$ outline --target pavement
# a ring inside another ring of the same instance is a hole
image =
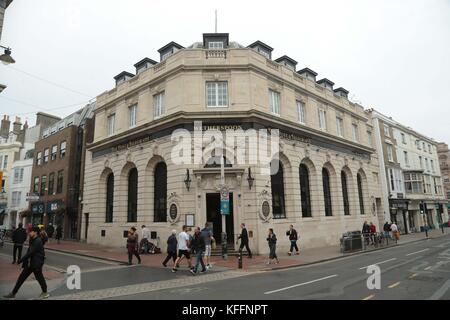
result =
[[[220,257],[213,257],[213,268],[205,274],[191,276],[186,265],[182,263],[180,270],[174,274],[162,266],[161,262],[165,255],[143,255],[141,265],[126,266],[126,250],[119,248],[108,248],[63,240],[59,245],[52,241],[46,245],[46,267],[43,273],[47,280],[52,299],[233,299],[378,299],[391,298],[389,294],[395,291],[392,299],[406,298],[417,299],[425,298],[442,299],[449,299],[450,275],[450,235],[446,234],[442,235],[438,229],[430,233],[428,240],[423,233],[403,236],[398,245],[392,245],[386,248],[372,250],[361,253],[343,255],[337,246],[303,250],[299,256],[289,256],[285,253],[279,253],[280,265],[265,265],[266,257],[256,256],[252,259],[243,258],[244,269],[237,269],[237,257],[230,257],[225,261]],[[12,244],[6,243],[0,250],[0,296],[9,293],[21,269],[11,263]],[[382,291],[368,291],[366,281],[368,276],[363,267],[377,262],[382,269]],[[78,265],[81,270],[81,290],[69,290],[66,284],[66,268],[71,265]],[[17,299],[33,299],[39,295],[40,289],[37,283],[30,278],[18,293]]]

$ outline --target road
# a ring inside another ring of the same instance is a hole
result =
[[[313,265],[273,271],[259,272],[246,272],[234,270],[214,270],[204,275],[192,276],[183,268],[176,274],[172,274],[169,269],[139,265],[130,267],[94,259],[47,251],[47,265],[59,268],[64,268],[71,264],[79,265],[82,271],[81,290],[69,290],[61,279],[49,287],[53,299],[172,299],[183,300],[187,299],[200,300],[218,299],[222,300],[264,300],[319,299],[371,300],[384,299],[441,299],[450,300],[450,235],[443,237],[421,241],[372,252],[347,257]],[[381,289],[368,290],[367,283],[368,275],[367,266],[376,265],[381,269]],[[20,298],[27,298],[29,292],[24,292]],[[0,254],[4,254],[5,248],[0,250]],[[33,285],[38,290],[37,284]]]

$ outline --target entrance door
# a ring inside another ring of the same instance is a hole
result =
[[[89,218],[89,213],[85,213],[85,236],[84,236],[87,241],[88,234]]]
[[[213,231],[213,235],[217,243],[221,243],[222,223],[222,217],[220,213],[220,193],[206,193],[206,205],[207,221],[212,227]],[[227,241],[230,245],[234,243],[234,235],[233,212],[233,194],[231,193],[229,194],[230,200],[230,214],[226,216],[226,221]]]

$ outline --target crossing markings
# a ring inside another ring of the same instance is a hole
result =
[[[375,294],[372,294],[362,299],[363,300],[369,300],[375,297]]]
[[[400,283],[401,282],[397,282],[395,283],[394,283],[388,286],[388,288],[392,288],[390,289],[397,287]]]

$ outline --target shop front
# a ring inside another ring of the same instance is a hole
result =
[[[408,211],[409,200],[405,199],[389,199],[391,221],[396,223],[400,232],[403,234],[409,234],[412,227],[413,229],[415,226],[413,215],[410,215]]]
[[[31,204],[31,223],[34,225],[44,224],[45,205],[45,203],[43,202],[35,202]]]

